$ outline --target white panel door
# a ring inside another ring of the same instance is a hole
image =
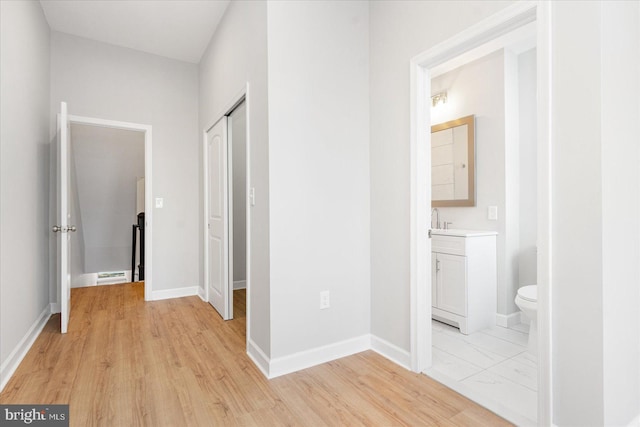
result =
[[[207,169],[208,173],[207,180],[207,216],[208,273],[209,301],[225,321],[231,318],[229,298],[231,298],[229,274],[229,209],[228,174],[227,117],[223,117],[207,133]]]
[[[57,153],[57,173],[57,221],[52,230],[57,233],[57,280],[61,306],[61,333],[67,333],[70,313],[70,234],[76,227],[71,225],[71,214],[69,198],[69,163],[70,155],[68,114],[66,102],[61,102],[58,124]]]

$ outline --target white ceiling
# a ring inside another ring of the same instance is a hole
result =
[[[52,30],[74,35],[179,60],[194,63],[199,62],[208,44],[228,5],[230,0],[77,0],[40,0],[47,20]]]

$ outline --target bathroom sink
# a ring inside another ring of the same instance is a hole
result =
[[[432,229],[431,231],[432,235],[452,236],[467,237],[480,236],[495,235],[499,234],[495,231],[478,230],[458,229]]]

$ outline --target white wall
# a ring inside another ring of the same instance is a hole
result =
[[[552,32],[554,65],[552,74],[554,94],[552,106],[553,152],[552,218],[553,228],[552,300],[553,304],[554,422],[558,425],[628,425],[637,416],[640,397],[638,379],[638,309],[640,305],[638,263],[638,139],[639,81],[640,75],[638,2],[590,2],[570,3],[552,3],[553,23]]]
[[[50,232],[48,200],[49,191],[49,85],[50,31],[39,2],[13,2],[1,1],[0,7],[0,141],[0,332],[0,362],[2,366],[0,384],[5,382],[10,355],[43,313],[49,310],[49,240]]]
[[[520,141],[519,178],[519,237],[520,245],[518,261],[519,286],[537,284],[536,260],[537,252],[537,150],[536,75],[536,49],[534,48],[519,55],[518,61],[519,83],[519,137]]]
[[[250,186],[255,188],[256,205],[252,207],[249,220],[251,229],[251,252],[249,303],[251,312],[249,321],[250,339],[266,356],[270,356],[269,224],[269,178],[267,82],[267,2],[233,1],[229,6],[204,55],[199,67],[199,127],[200,135],[231,107],[230,103],[248,82],[250,91],[247,101],[247,111],[249,126],[248,145],[250,160]],[[203,210],[202,201],[199,208],[200,240],[200,257],[204,248]],[[202,168],[201,164],[198,191],[202,195]],[[204,284],[202,268],[200,269],[200,282]],[[201,141],[199,152],[203,153]]]
[[[409,334],[410,325],[409,268],[409,208],[410,204],[409,183],[410,174],[409,151],[409,62],[412,57],[430,48],[510,4],[509,2],[490,1],[476,2],[457,1],[438,2],[376,1],[370,3],[370,110],[371,224],[371,261],[372,333],[408,351],[410,347]]]
[[[603,2],[601,12],[602,42],[601,61],[602,66],[601,105],[602,131],[601,135],[602,195],[603,268],[602,301],[603,305],[604,425],[627,425],[633,419],[640,416],[640,383],[635,380],[638,376],[636,369],[640,360],[640,331],[637,327],[640,308],[640,266],[638,262],[640,241],[632,237],[638,235],[640,212],[637,183],[639,172],[637,154],[640,149],[640,123],[637,119],[640,108],[640,2],[618,2],[611,4]],[[620,226],[629,232],[620,233]]]
[[[233,111],[230,119],[231,123],[233,191],[233,278],[234,282],[242,281],[246,280],[246,202],[247,198],[246,191],[246,175],[247,171],[246,164],[246,104],[244,103]]]
[[[84,248],[83,265],[83,273],[131,270],[132,225],[137,222],[136,201],[137,179],[144,176],[144,133],[134,131],[76,124],[71,124],[71,151],[76,173],[76,183],[78,191],[78,204],[81,226],[73,237],[83,241],[80,246]]]
[[[369,15],[368,4],[363,2],[285,2],[268,2],[270,215],[272,357],[280,357],[368,334],[370,329],[369,184],[369,162],[368,29]],[[319,310],[320,294],[324,289],[331,292],[331,308]]]
[[[51,65],[51,136],[55,134],[55,118],[61,101],[67,101],[70,114],[151,125],[153,129],[153,197],[164,197],[164,208],[154,210],[153,225],[153,291],[195,286],[199,284],[200,259],[198,250],[199,184],[197,165],[200,161],[198,146],[199,142],[197,101],[198,97],[197,66],[144,53],[54,32],[51,39],[52,58]]]
[[[553,105],[554,141],[552,148],[553,200],[553,241],[552,292],[553,298],[554,400],[555,408],[554,421],[559,425],[603,425],[603,374],[602,245],[602,192],[600,98],[600,2],[581,3],[579,19],[575,19],[577,9],[564,4],[554,5],[555,24],[551,30],[555,37],[553,84],[555,101]],[[580,309],[572,309],[579,294]],[[572,31],[562,31],[570,21]]]

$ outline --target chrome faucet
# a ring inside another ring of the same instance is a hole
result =
[[[439,210],[435,207],[433,207],[431,213],[431,225],[433,228],[433,215],[435,211],[436,217],[436,222],[435,229],[440,229],[441,226],[440,221]]]

